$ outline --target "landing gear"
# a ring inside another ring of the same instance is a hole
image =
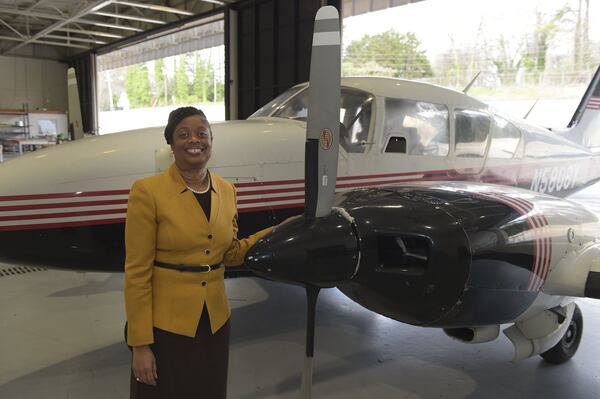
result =
[[[576,304],[572,319],[565,333],[559,342],[553,347],[540,355],[545,361],[554,364],[561,364],[569,360],[573,356],[574,356],[579,346],[583,330],[583,321],[582,314],[578,306]]]

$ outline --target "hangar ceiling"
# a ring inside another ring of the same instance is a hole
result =
[[[140,33],[145,32],[236,2],[236,0],[78,0],[0,0],[0,55],[15,55],[45,58],[64,59],[103,45],[115,42]]]

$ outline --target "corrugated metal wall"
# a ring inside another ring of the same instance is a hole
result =
[[[308,80],[313,27],[315,14],[322,2],[318,0],[257,0],[237,4],[232,7],[238,12],[237,28],[238,44],[237,64],[238,70],[238,118],[245,118],[279,94],[295,84]],[[335,6],[339,9],[340,0],[328,0],[327,4]]]

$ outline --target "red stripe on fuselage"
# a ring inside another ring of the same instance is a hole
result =
[[[1,206],[0,211],[9,211],[32,210],[46,209],[63,208],[78,207],[95,206],[114,205],[121,204],[127,204],[128,200],[126,198],[121,200],[109,200],[89,201],[58,203],[35,204],[25,205]]]
[[[114,219],[91,220],[85,221],[68,222],[41,224],[33,224],[13,226],[0,226],[0,232],[3,231],[39,230],[59,228],[81,227],[94,225],[115,224],[120,224],[125,223],[125,218],[116,218]]]
[[[72,217],[77,217],[84,216],[118,214],[127,212],[127,208],[123,208],[119,209],[111,209],[88,211],[70,212],[56,213],[36,214],[18,215],[4,216],[0,216],[0,221],[15,221],[20,220],[43,219],[61,218]]]
[[[0,201],[14,201],[25,200],[48,199],[71,198],[85,197],[100,196],[105,196],[128,195],[130,190],[106,190],[104,191],[94,191],[82,192],[62,193],[40,194],[36,194],[5,196],[0,196]]]

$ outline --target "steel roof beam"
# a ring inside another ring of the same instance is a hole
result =
[[[25,39],[25,36],[22,34],[16,29],[6,22],[4,20],[0,19],[0,23],[1,23],[17,34],[17,35],[23,39]]]
[[[39,39],[45,35],[65,25],[76,21],[80,18],[88,14],[99,10],[110,4],[113,0],[98,0],[93,2],[77,12],[73,15],[66,19],[57,22],[43,29],[32,36],[26,40],[18,44],[4,53],[8,52],[13,51]]]
[[[87,46],[75,44],[57,42],[38,40],[25,39],[25,40],[19,38],[7,36],[0,36],[0,40],[6,40],[23,42],[27,40],[32,43],[57,46],[68,47],[87,49],[89,49],[89,47]]]
[[[115,0],[112,4],[117,4],[124,5],[136,8],[141,8],[170,13],[189,16],[195,15],[191,12],[171,7],[153,4],[141,3],[130,1],[125,1]]]
[[[96,21],[79,19],[77,22],[84,24],[89,24],[97,26],[105,27],[109,28],[125,30],[137,32],[141,32],[144,30],[143,29],[127,26],[113,24],[101,22],[102,21]]]
[[[130,31],[141,32],[144,30],[137,28],[107,23],[101,21],[89,20],[80,18],[76,20],[69,20],[73,17],[65,18],[59,15],[40,12],[34,11],[27,11],[20,9],[16,9],[0,7],[0,14],[4,13],[11,14],[40,18],[58,20],[56,21],[65,22],[61,26],[68,23],[76,23],[106,27],[114,29],[128,30]]]
[[[124,37],[125,36],[99,31],[83,29],[61,28],[60,28],[56,30],[59,31],[73,33],[85,34],[89,35],[105,37],[120,39]]]
[[[153,19],[122,14],[118,14],[106,12],[102,12],[98,11],[93,13],[94,15],[98,15],[102,16],[115,18],[120,19],[125,19],[130,20],[150,23],[163,25],[167,23],[164,21]]]
[[[48,34],[43,37],[47,38],[64,40],[67,42],[73,41],[80,42],[99,44],[105,44],[108,42],[92,39],[84,38],[69,36],[64,36],[58,35]]]

